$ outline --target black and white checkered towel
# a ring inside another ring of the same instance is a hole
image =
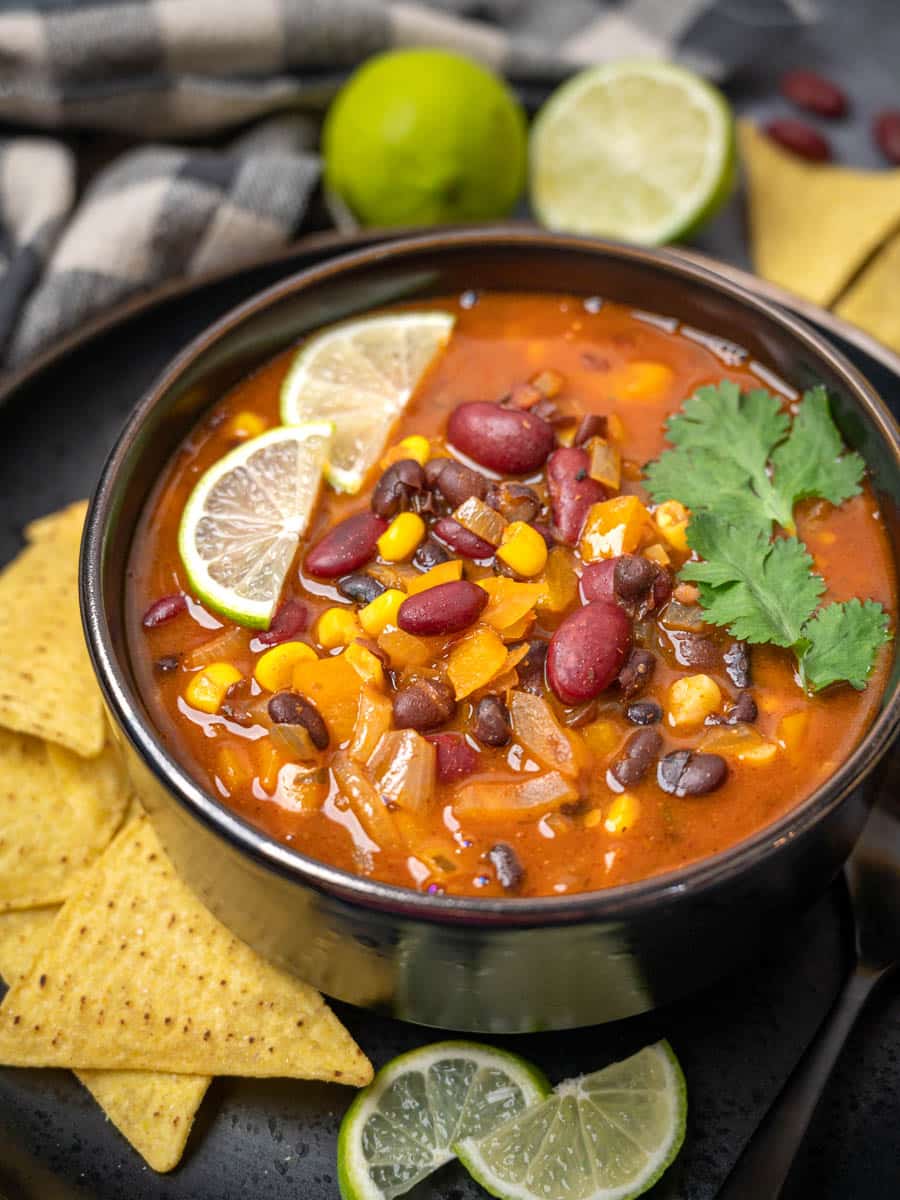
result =
[[[417,4],[370,0],[47,0],[28,6],[0,0],[0,123],[19,132],[0,139],[0,367],[17,365],[105,307],[170,277],[206,275],[248,261],[289,242],[302,227],[317,181],[316,118],[350,68],[372,53],[397,45],[442,45],[477,57],[535,95],[583,64],[624,56],[672,56],[718,79],[749,59],[772,28],[816,19],[817,0],[430,0]],[[80,195],[77,146],[84,146],[84,131],[102,131],[134,143],[95,176]],[[250,130],[221,148],[227,131],[251,125]],[[37,136],[36,130],[65,131],[61,137]],[[159,139],[178,139],[187,145],[162,144]],[[216,148],[196,146],[213,138]]]

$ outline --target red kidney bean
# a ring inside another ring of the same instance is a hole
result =
[[[587,564],[582,575],[580,587],[583,602],[602,600],[609,603],[618,603],[633,617],[641,618],[665,605],[671,593],[671,579],[668,572],[643,557],[635,555],[622,555],[609,559]]]
[[[653,674],[656,664],[656,659],[650,651],[643,649],[633,649],[630,654],[624,666],[619,673],[617,680],[624,696],[628,698],[638,693],[646,682]]]
[[[617,559],[612,558],[590,563],[584,567],[580,583],[580,590],[583,604],[595,601],[602,601],[608,603],[616,603],[616,597],[614,587],[614,576]]]
[[[559,540],[573,546],[577,541],[589,509],[595,503],[605,500],[608,495],[607,488],[589,476],[590,458],[585,450],[575,447],[565,447],[554,451],[547,463],[547,478],[555,533]]]
[[[872,123],[872,136],[875,143],[887,160],[893,164],[900,165],[900,110],[885,110],[877,114]]]
[[[679,750],[668,754],[660,760],[657,769],[657,782],[662,790],[678,797],[707,794],[721,786],[727,777],[729,770],[724,759],[716,754],[699,753],[687,750]]]
[[[300,600],[291,598],[280,605],[271,622],[268,630],[256,634],[256,640],[266,646],[273,646],[285,641],[294,639],[308,627],[308,611],[306,605]]]
[[[631,646],[631,624],[623,610],[617,606],[602,602],[592,602],[568,615],[551,638],[547,656],[547,676],[551,689],[564,704],[574,705],[594,698],[615,680],[623,666]]]
[[[452,518],[446,517],[438,520],[434,525],[432,530],[433,534],[446,544],[458,554],[464,557],[477,560],[489,559],[493,557],[496,548],[485,540],[468,530]]]
[[[498,881],[505,890],[514,890],[518,889],[524,878],[525,871],[512,847],[505,843],[497,843],[488,852],[487,856],[493,867]]]
[[[790,152],[808,161],[824,162],[831,160],[832,154],[829,142],[818,130],[804,122],[793,118],[778,118],[769,122],[765,127],[765,131],[771,139]]]
[[[797,106],[824,117],[835,118],[844,116],[848,110],[848,102],[845,92],[837,84],[816,72],[800,69],[796,69],[786,73],[781,80],[780,89],[783,96]]]
[[[542,466],[556,443],[552,426],[532,413],[487,402],[474,402],[461,405],[453,412],[448,423],[447,438],[457,449],[477,463],[499,473],[518,475],[529,474]]]
[[[574,435],[573,443],[576,447],[581,446],[593,437],[606,437],[608,426],[607,417],[598,414],[591,413],[581,416]]]
[[[421,732],[437,728],[455,715],[456,703],[452,689],[442,681],[425,678],[412,682],[402,687],[394,694],[392,702],[394,722],[397,728],[410,728]]]
[[[155,628],[166,623],[187,609],[187,601],[184,593],[176,593],[161,598],[151,604],[144,614],[142,620],[143,627],[149,629]]]
[[[477,751],[467,743],[462,735],[457,733],[446,732],[428,735],[427,739],[436,747],[436,772],[438,780],[445,783],[461,779],[477,770],[479,765],[479,756]]]
[[[430,461],[426,466],[426,480],[430,481],[429,486],[437,490],[444,499],[455,508],[471,497],[483,498],[488,487],[488,481],[486,477],[453,459],[443,458]]]
[[[421,465],[413,459],[404,459],[394,463],[385,470],[375,486],[371,499],[371,508],[378,516],[386,519],[411,508],[418,509],[417,499],[426,489],[425,474]]]
[[[488,597],[485,590],[466,580],[459,580],[438,585],[408,597],[400,606],[397,615],[397,625],[405,632],[419,636],[434,636],[460,632],[475,622],[487,604]]]
[[[315,748],[321,751],[327,749],[329,742],[329,734],[325,723],[317,708],[308,699],[290,691],[282,691],[273,695],[268,703],[268,713],[274,724],[298,725],[305,728]]]
[[[387,527],[387,521],[371,512],[361,512],[346,519],[335,526],[306,554],[305,567],[310,574],[326,578],[334,578],[348,574],[363,566],[375,556],[377,540]]]

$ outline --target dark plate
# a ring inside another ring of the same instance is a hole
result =
[[[336,1200],[336,1130],[352,1093],[339,1087],[290,1081],[217,1079],[203,1103],[182,1164],[170,1177],[157,1176],[132,1152],[70,1073],[0,1070],[0,1196],[5,1200],[319,1200]],[[502,1044],[535,1060],[553,1080],[595,1069],[663,1035],[671,1040],[689,1079],[689,1136],[677,1164],[650,1195],[681,1200],[711,1200],[754,1127],[796,1061],[836,993],[850,958],[850,928],[843,889],[836,887],[770,947],[761,964],[669,1009],[621,1023],[579,1031],[503,1039]],[[327,237],[212,284],[179,286],[122,308],[0,387],[0,438],[4,459],[0,563],[17,552],[24,522],[89,492],[105,456],[132,405],[168,360],[207,324],[249,295],[347,245]],[[894,989],[878,997],[844,1053],[787,1192],[787,1200],[894,1200],[900,1193],[900,997]],[[832,317],[797,304],[792,305],[823,328],[870,378],[897,411],[900,400],[900,360]],[[337,1011],[377,1066],[396,1054],[433,1039],[427,1031],[336,1005]],[[470,1200],[486,1195],[453,1163],[411,1195],[446,1200]],[[746,276],[746,286],[772,292]]]

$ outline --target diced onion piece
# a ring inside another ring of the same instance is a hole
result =
[[[457,700],[462,699],[492,681],[501,671],[505,670],[508,657],[506,645],[497,633],[489,626],[479,625],[476,629],[454,644],[448,660],[447,675],[452,686]]]
[[[292,760],[303,762],[312,762],[317,760],[318,754],[307,729],[304,725],[283,723],[274,725],[270,734],[271,741],[277,746]]]
[[[660,619],[661,624],[668,629],[695,632],[700,631],[704,625],[703,609],[698,605],[686,605],[672,598],[666,607]]]
[[[585,448],[590,456],[590,464],[588,470],[589,476],[614,491],[619,491],[621,484],[621,473],[622,461],[619,447],[600,437],[592,437],[588,442]]]
[[[543,774],[524,776],[516,780],[490,782],[480,781],[463,785],[456,790],[453,802],[454,811],[460,820],[473,821],[520,820],[524,817],[537,817],[578,800],[578,791],[572,781],[555,770]]]
[[[233,661],[245,655],[247,646],[247,630],[237,626],[233,626],[184,654],[180,664],[185,670],[193,670],[216,661]]]
[[[361,766],[353,761],[346,752],[341,751],[334,755],[331,764],[331,769],[341,794],[346,800],[367,834],[381,849],[400,849],[403,845],[403,839],[391,813]]]
[[[348,748],[349,757],[359,763],[367,762],[383,735],[390,730],[392,723],[392,703],[388,697],[373,687],[368,686],[363,689],[360,699],[352,739]]]
[[[557,546],[550,551],[545,569],[542,593],[538,601],[538,608],[542,611],[557,613],[565,612],[573,606],[577,598],[578,584],[578,577],[575,570],[575,558],[573,552],[566,547]]]
[[[481,616],[481,620],[499,631],[503,631],[517,623],[534,609],[544,593],[544,584],[519,582],[502,576],[489,576],[476,582],[488,595],[488,604]]]
[[[561,391],[565,382],[564,378],[559,372],[552,368],[545,368],[537,374],[529,381],[531,386],[540,392],[546,399],[554,399]]]
[[[378,792],[385,801],[415,812],[427,810],[433,798],[436,778],[436,748],[420,734],[410,728],[386,733],[382,736],[368,762],[369,771]]]
[[[438,654],[434,639],[421,638],[399,629],[391,628],[384,630],[378,637],[378,645],[388,656],[392,668],[400,670],[422,666],[432,661]]]
[[[473,495],[463,502],[452,514],[454,520],[469,531],[495,547],[499,545],[507,522],[498,512]]]
[[[579,772],[580,762],[574,737],[560,725],[548,703],[542,697],[526,692],[518,691],[511,698],[510,709],[514,738],[545,766],[556,769],[564,775],[574,777]]]
[[[759,766],[766,765],[774,760],[779,751],[778,744],[768,740],[753,726],[746,724],[737,724],[730,727],[724,726],[716,727],[708,731],[701,740],[699,748],[705,752],[713,752],[740,762]]]
[[[295,763],[285,763],[279,771],[277,784],[272,798],[275,803],[288,811],[297,813],[317,811],[321,806],[327,793],[327,771],[320,767],[312,767]]]

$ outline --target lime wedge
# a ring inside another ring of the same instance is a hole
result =
[[[379,1071],[372,1083],[357,1096],[341,1124],[338,1146],[339,1185],[343,1200],[388,1200],[401,1195],[455,1156],[451,1146],[456,1140],[480,1137],[544,1099],[550,1087],[539,1069],[512,1053],[461,1040],[436,1043],[397,1057]]]
[[[597,1072],[560,1083],[550,1097],[488,1133],[459,1140],[454,1147],[460,1159],[478,1182],[500,1200],[630,1200],[646,1191],[673,1161],[684,1139],[687,1105],[684,1078],[669,1044],[662,1040],[627,1059]]]
[[[663,62],[623,61],[584,70],[558,89],[539,112],[531,133],[531,203],[542,224],[554,229],[651,245],[681,238],[706,221],[727,197],[733,182],[735,158],[734,122],[726,100],[715,88],[688,70]]]
[[[305,531],[318,494],[333,427],[329,421],[317,421],[291,428],[277,427],[236,447],[204,473],[185,505],[179,532],[179,550],[192,587],[207,606],[241,624],[267,629],[300,540]]]
[[[324,419],[334,421],[336,432],[326,468],[326,478],[337,491],[358,492],[366,475],[381,454],[393,423],[405,408],[422,377],[451,334],[455,318],[448,313],[423,311],[370,317],[347,322],[316,335],[298,351],[281,388],[281,418],[286,426]]]

